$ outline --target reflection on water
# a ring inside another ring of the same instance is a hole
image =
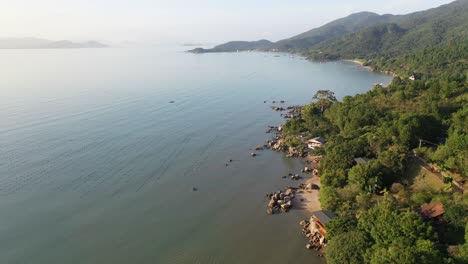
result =
[[[0,263],[291,263],[322,263],[313,253],[305,250],[298,223],[303,216],[302,212],[294,210],[288,214],[271,216],[265,215],[265,194],[290,184],[280,176],[292,172],[298,172],[301,167],[300,161],[288,159],[277,153],[263,152],[256,158],[250,157],[251,149],[268,138],[264,128],[284,122],[263,100],[286,100],[287,104],[305,104],[318,89],[332,89],[339,97],[367,91],[373,83],[389,82],[389,77],[368,72],[348,63],[311,63],[298,58],[283,57],[277,58],[270,54],[256,53],[195,55],[168,49],[92,49],[88,50],[1,50],[0,109],[0,231]],[[232,159],[228,167],[224,164]]]

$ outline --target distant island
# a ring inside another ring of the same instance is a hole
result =
[[[74,42],[67,40],[62,40],[56,41],[44,39],[36,38],[0,38],[0,49],[66,49],[89,48],[105,48],[110,46],[95,41],[79,42]]]

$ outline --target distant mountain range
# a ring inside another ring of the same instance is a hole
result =
[[[54,41],[45,39],[33,38],[0,38],[0,49],[65,49],[88,48],[104,48],[109,46],[95,41],[81,42],[74,42],[66,40]]]
[[[361,12],[336,20],[325,25],[287,39],[281,40],[275,43],[265,40],[251,42],[243,41],[235,41],[220,45],[210,49],[197,49],[190,51],[195,53],[218,52],[230,52],[254,50],[259,51],[279,51],[300,53],[312,58],[325,60],[329,59],[352,58],[371,58],[381,53],[397,55],[409,51],[428,47],[441,46],[456,42],[468,40],[468,0],[458,0],[446,5],[424,11],[403,15],[380,15],[369,12]]]

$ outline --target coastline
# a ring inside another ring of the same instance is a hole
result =
[[[393,77],[399,77],[396,73],[389,71],[385,71],[377,70],[370,66],[365,66],[363,61],[356,59],[347,59],[325,60],[317,60],[310,57],[304,54],[299,52],[285,51],[260,50],[253,50],[231,51],[213,51],[195,52],[192,50],[188,50],[184,52],[196,54],[217,53],[252,53],[250,52],[267,53],[278,54],[293,55],[304,59],[309,61],[316,62],[337,62],[341,61],[344,62],[351,62],[357,64],[361,67],[371,72],[377,72],[383,74],[389,75]]]
[[[368,66],[364,66],[364,62],[360,60],[356,59],[345,59],[340,61],[350,62],[360,65],[362,67],[371,71],[375,71],[374,70],[372,67]]]
[[[282,116],[286,118],[279,127],[275,127],[269,126],[267,133],[273,132],[277,132],[274,137],[267,141],[267,145],[259,146],[252,149],[251,157],[254,157],[258,155],[254,152],[266,149],[273,150],[289,157],[298,158],[303,167],[308,166],[312,166],[311,170],[302,171],[300,175],[298,171],[290,171],[289,176],[283,176],[288,182],[283,183],[277,192],[266,192],[267,204],[265,205],[266,213],[269,215],[286,213],[290,210],[301,216],[303,221],[310,222],[314,214],[322,210],[320,199],[320,178],[315,171],[312,174],[312,169],[317,168],[316,164],[310,164],[310,161],[302,153],[309,153],[310,149],[304,150],[300,148],[291,148],[286,146],[282,140],[281,128],[288,119],[294,117],[302,106],[292,106],[284,107],[284,101],[280,100],[273,100],[268,106],[277,112],[286,112]],[[324,61],[316,60],[306,56],[306,54],[294,52],[256,50],[252,51],[226,52],[213,52],[216,53],[249,53],[253,52],[264,53],[277,57],[291,55],[314,63],[335,62],[350,62],[357,65],[349,65],[346,67],[352,67],[364,69],[370,72],[380,72],[368,66],[364,66],[365,61],[356,59],[348,59]],[[311,237],[306,235],[315,235],[317,231],[302,230],[305,236],[304,245],[307,250],[316,249],[320,258],[324,253],[323,249],[325,236],[322,234],[322,239],[318,243]],[[283,216],[290,218],[293,216]],[[393,76],[397,75],[389,73]],[[262,102],[267,104],[267,101]],[[288,178],[291,177],[291,182]],[[305,143],[303,139],[300,140]]]
[[[320,193],[321,181],[319,175],[318,167],[322,156],[312,156],[309,148],[302,146],[307,143],[300,137],[302,147],[298,146],[293,147],[286,144],[287,140],[283,132],[283,124],[277,127],[273,126],[269,126],[267,133],[275,133],[271,140],[267,140],[265,145],[256,147],[255,151],[270,150],[281,153],[289,158],[298,159],[303,166],[300,172],[295,171],[281,178],[286,179],[290,178],[291,181],[296,182],[294,186],[288,185],[282,190],[272,193],[267,193],[268,201],[267,214],[270,215],[281,213],[287,213],[290,209],[301,212],[302,220],[298,223],[302,228],[302,232],[305,237],[307,242],[305,245],[306,250],[315,249],[318,253],[319,258],[324,256],[325,237],[317,232],[317,230],[312,230],[304,226],[304,223],[310,223],[314,214],[320,212],[322,209],[320,201]],[[287,114],[281,114],[286,120],[296,117],[301,110],[303,106],[289,106],[285,108],[278,106],[270,106],[275,111],[287,111]],[[284,103],[284,101],[271,101],[274,103]],[[256,153],[252,152],[252,157],[256,157]]]
[[[339,61],[350,62],[360,65],[363,69],[364,68],[372,72],[376,72],[388,75],[390,75],[393,77],[398,77],[398,75],[393,72],[389,71],[379,71],[374,68],[370,66],[365,66],[363,61],[356,59],[344,59]]]
[[[26,237],[10,239],[6,250],[13,250],[27,239],[35,244],[61,242],[60,230],[69,230],[70,223],[60,220],[63,213],[76,212],[76,221],[88,224],[73,226],[75,234],[89,233],[90,238],[100,240],[90,249],[78,249],[66,243],[59,249],[66,255],[82,254],[84,261],[92,261],[94,256],[119,263],[127,260],[123,252],[113,252],[108,240],[117,237],[123,241],[132,241],[127,251],[139,256],[138,261],[154,261],[158,263],[260,263],[287,263],[292,259],[299,264],[308,263],[323,263],[314,250],[305,250],[307,240],[301,234],[299,222],[310,217],[309,211],[299,208],[310,204],[297,202],[288,214],[267,216],[264,193],[280,190],[287,185],[297,186],[312,176],[301,172],[306,160],[285,158],[283,153],[259,153],[257,158],[250,158],[251,148],[273,136],[264,133],[266,124],[279,125],[285,121],[278,112],[273,112],[263,100],[281,99],[286,101],[283,106],[299,102],[310,94],[310,87],[301,88],[300,84],[315,82],[322,86],[336,74],[326,73],[323,81],[313,73],[305,76],[296,68],[314,69],[323,67],[298,58],[294,59],[284,56],[267,60],[279,67],[273,69],[295,78],[288,81],[290,88],[272,78],[265,80],[272,69],[258,59],[264,55],[243,56],[242,61],[220,55],[201,60],[211,70],[195,71],[182,65],[197,65],[202,58],[175,52],[179,47],[167,49],[148,50],[169,57],[153,62],[153,56],[138,57],[148,51],[128,49],[129,64],[124,68],[117,67],[113,73],[125,79],[121,88],[111,91],[99,89],[102,83],[98,81],[86,87],[80,86],[76,96],[50,105],[51,111],[65,101],[71,105],[63,114],[69,115],[75,108],[107,106],[105,115],[92,111],[58,122],[56,132],[35,122],[35,117],[28,123],[42,132],[61,134],[64,128],[74,140],[44,136],[32,142],[48,148],[44,155],[54,155],[57,163],[35,164],[36,151],[27,151],[31,146],[28,139],[30,129],[22,129],[15,133],[8,133],[8,138],[21,140],[18,151],[25,154],[12,157],[14,164],[22,165],[25,158],[28,166],[18,166],[20,175],[27,173],[33,175],[44,166],[64,164],[77,173],[63,179],[63,167],[51,168],[45,182],[56,190],[50,194],[37,196],[21,189],[29,190],[29,186],[11,184],[19,201],[1,207],[18,218],[33,219],[38,207],[55,214],[45,214],[43,219],[58,228],[44,228],[39,221],[27,223],[34,232]],[[51,57],[53,70],[56,61],[64,62],[76,59],[78,67],[87,67],[88,60],[81,60],[82,54],[73,52]],[[151,64],[163,68],[166,60],[181,68],[177,75],[165,74],[142,66]],[[1,263],[24,262],[34,256],[35,247],[33,251],[9,258],[3,255]],[[118,114],[123,104],[135,118],[130,124]],[[19,230],[24,224],[5,218],[4,229]],[[97,61],[93,61],[91,69],[105,77],[108,71]],[[82,124],[85,118],[86,133],[67,129],[66,124]],[[290,172],[298,173],[304,177],[300,182],[280,178]],[[130,216],[114,221],[115,213],[102,213],[103,208],[108,212],[118,212],[117,207]],[[213,79],[213,73],[232,67],[234,74],[222,74]],[[44,89],[44,96],[59,98],[54,89]],[[44,78],[55,84],[54,71],[46,71]],[[242,76],[247,76],[256,70],[257,75],[239,80],[236,67],[241,69]],[[39,262],[51,262],[53,255],[41,254]],[[141,79],[140,73],[148,77],[146,85],[134,87]],[[27,205],[23,216],[20,201],[36,198]],[[332,67],[338,74],[346,68],[334,63]],[[139,69],[147,71],[126,75],[127,69]],[[97,101],[81,100],[86,94],[95,97]],[[105,64],[113,62],[114,55],[103,58]],[[71,81],[77,83],[81,76],[73,75]],[[361,77],[371,84],[364,71]],[[15,179],[14,173],[7,173],[6,177]],[[114,50],[111,54],[119,55],[122,50]],[[39,52],[28,56],[44,57]],[[10,113],[15,114],[15,108],[7,108]],[[75,170],[82,165],[87,171]],[[343,80],[353,82],[354,76]],[[176,260],[171,257],[183,252]],[[60,198],[60,203],[53,202],[56,197]],[[100,252],[93,256],[92,249]],[[58,155],[66,151],[71,155]],[[92,93],[87,91],[87,87],[92,87]],[[133,227],[131,232],[126,231],[129,226]],[[92,237],[98,233],[102,238]],[[98,205],[86,201],[97,201]]]

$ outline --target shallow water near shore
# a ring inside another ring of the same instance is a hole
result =
[[[338,98],[367,91],[376,83],[389,83],[392,77],[373,73],[347,62],[316,63],[297,57],[264,53],[230,53],[196,55],[182,52],[183,47],[170,48],[53,50],[0,50],[0,209],[0,263],[172,263],[324,263],[313,251],[307,251],[298,222],[307,217],[303,211],[293,210],[287,214],[267,216],[265,194],[295,184],[280,177],[290,172],[298,173],[303,165],[299,160],[286,158],[280,153],[264,151],[254,158],[250,156],[253,148],[272,136],[264,133],[268,125],[278,125],[285,121],[271,109],[271,100],[286,100],[284,106],[308,103],[318,89],[334,90]]]

